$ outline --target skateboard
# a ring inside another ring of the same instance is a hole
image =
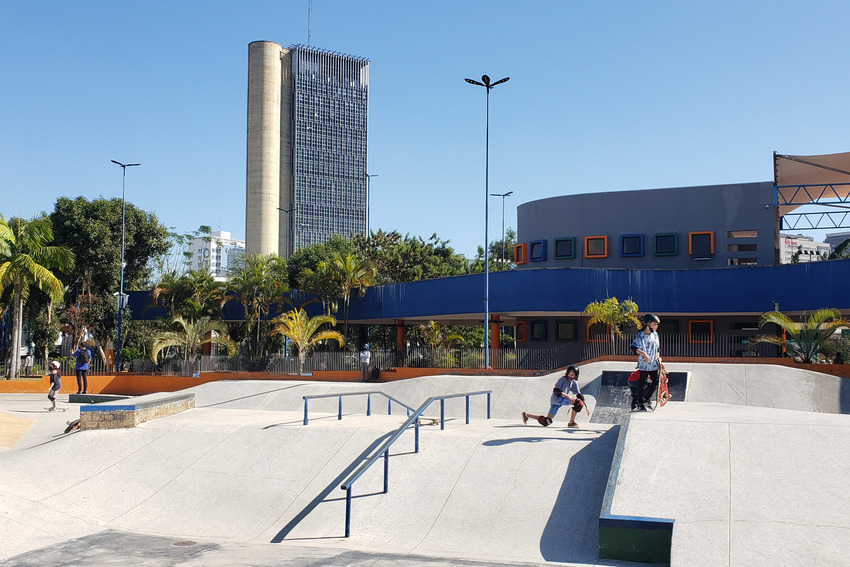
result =
[[[421,417],[418,418],[420,425],[431,425],[435,426],[440,424],[440,418],[419,416]]]
[[[80,421],[81,420],[77,419],[75,420],[66,422],[67,426],[65,430],[63,432],[67,434],[73,430],[78,430],[80,425]]]
[[[657,398],[659,407],[663,407],[671,399],[671,395],[669,394],[667,372],[662,363],[659,370],[659,382]]]

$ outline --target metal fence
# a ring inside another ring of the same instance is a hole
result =
[[[179,359],[171,359],[157,365],[149,360],[134,360],[132,367],[134,372],[173,376],[190,376],[205,372],[254,372],[284,375],[310,374],[316,371],[360,371],[359,353],[348,351],[313,351],[305,358],[303,369],[297,356],[277,354],[259,360],[243,357],[215,356],[200,356],[192,363]],[[632,355],[630,347],[632,336],[616,339],[612,342],[567,342],[555,345],[518,344],[517,346],[490,350],[490,367],[508,370],[554,370],[583,360],[610,355]],[[749,356],[781,356],[777,346],[766,344],[749,344],[748,337],[740,335],[679,335],[664,334],[660,336],[662,357],[719,358]],[[397,367],[450,368],[481,368],[485,367],[483,348],[446,348],[412,347],[402,351],[371,350],[371,368],[386,369]]]

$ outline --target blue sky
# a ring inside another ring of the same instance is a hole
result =
[[[846,27],[850,9],[848,2],[660,2],[445,0],[427,1],[313,0],[310,45],[370,59],[369,171],[372,175],[371,227],[448,239],[457,251],[471,256],[484,238],[484,89],[465,84],[464,77],[512,78],[491,92],[490,193],[515,192],[506,202],[506,225],[516,227],[515,207],[524,202],[563,194],[772,180],[772,151],[794,155],[850,151]],[[29,217],[51,209],[58,196],[121,197],[121,170],[109,160],[142,163],[127,172],[127,200],[156,214],[164,224],[184,233],[206,224],[244,238],[247,45],[257,39],[283,44],[307,43],[307,1],[16,1],[0,1],[0,214]],[[490,240],[500,237],[501,199],[490,200]]]

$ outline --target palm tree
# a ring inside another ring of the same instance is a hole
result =
[[[235,293],[243,308],[243,315],[246,327],[246,336],[251,336],[252,332],[256,326],[255,347],[255,354],[259,354],[262,345],[261,334],[262,320],[268,316],[270,310],[273,305],[281,306],[288,301],[284,297],[284,293],[288,290],[287,279],[286,260],[273,254],[243,256],[235,268],[231,269],[228,275],[228,281],[227,288]]]
[[[449,356],[448,348],[449,349],[456,344],[465,342],[461,335],[453,333],[446,333],[440,323],[431,320],[427,322],[419,325],[422,334],[425,341],[431,349],[431,358],[430,362],[431,366],[437,366],[437,350],[440,348],[446,349],[448,360]],[[447,359],[447,363],[438,366],[448,367],[452,366]]]
[[[328,325],[332,327],[336,324],[336,319],[329,315],[321,315],[310,318],[303,308],[299,308],[287,312],[273,319],[274,326],[271,331],[271,335],[282,335],[291,340],[298,355],[300,372],[303,372],[306,356],[312,349],[324,340],[336,340],[340,347],[345,344],[345,337],[337,331],[326,329],[322,331],[321,326]]]
[[[614,354],[614,336],[623,337],[623,328],[634,326],[639,327],[641,323],[637,317],[638,307],[634,301],[628,299],[620,303],[616,297],[610,297],[603,301],[592,302],[585,307],[584,314],[589,316],[587,323],[588,328],[597,323],[605,324],[609,330],[609,337],[610,353]]]
[[[348,316],[351,294],[352,290],[356,290],[361,297],[365,294],[366,288],[374,284],[376,275],[376,270],[373,264],[368,260],[360,259],[353,254],[344,255],[337,253],[328,261],[331,276],[341,290],[343,303],[344,317],[344,328],[343,335],[347,337]]]
[[[64,285],[50,270],[55,268],[65,272],[74,266],[74,254],[65,246],[49,246],[53,239],[52,227],[48,218],[44,216],[28,221],[14,217],[7,222],[0,214],[0,278],[0,289],[12,288],[12,327],[10,367],[9,378],[15,378],[20,372],[20,358],[19,353],[24,305],[33,286],[45,292],[53,302],[60,302],[64,293]]]
[[[208,317],[202,317],[195,321],[187,320],[179,315],[172,319],[172,324],[179,326],[178,330],[160,332],[153,337],[150,358],[155,363],[160,352],[169,347],[176,347],[181,350],[185,361],[193,365],[196,359],[200,347],[207,343],[224,345],[230,355],[236,354],[236,346],[229,336],[226,324],[219,320],[213,320]]]
[[[850,327],[850,320],[844,319],[837,309],[825,308],[806,315],[801,323],[796,323],[783,313],[776,311],[767,312],[762,315],[760,323],[761,328],[770,323],[776,324],[783,332],[783,336],[761,335],[754,338],[752,342],[775,344],[785,348],[790,355],[804,363],[817,363],[820,346],[836,332],[840,327]]]

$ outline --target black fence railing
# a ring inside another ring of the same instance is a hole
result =
[[[179,359],[170,359],[156,365],[149,360],[133,360],[133,372],[167,375],[191,376],[206,372],[255,372],[284,375],[308,375],[318,371],[361,371],[359,353],[348,351],[313,351],[305,359],[302,366],[298,356],[276,354],[259,360],[236,356],[200,356],[192,363]],[[495,369],[515,370],[554,370],[580,361],[608,355],[632,355],[630,347],[632,336],[616,338],[612,342],[566,342],[555,345],[518,344],[514,347],[491,349],[489,366]],[[746,335],[703,335],[661,334],[661,356],[668,357],[717,358],[757,356],[780,357],[780,350],[776,345],[751,343]],[[451,368],[466,369],[485,367],[483,348],[446,348],[412,347],[402,351],[371,350],[370,367],[384,370],[395,367]]]

